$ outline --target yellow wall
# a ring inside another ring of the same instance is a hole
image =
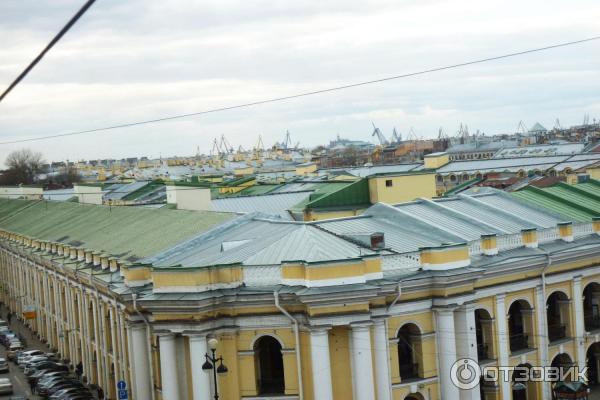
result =
[[[329,344],[332,380],[333,392],[333,396],[334,400],[347,400],[353,398],[352,377],[349,347],[349,332],[348,327],[333,327],[329,334]]]
[[[436,169],[441,167],[446,164],[450,161],[448,153],[437,153],[433,154],[427,155],[424,158],[424,167],[430,169]]]
[[[432,198],[436,196],[436,191],[435,174],[411,174],[395,176],[376,176],[369,178],[369,184],[370,200],[373,204],[379,202],[394,204],[407,201],[411,201],[419,197]],[[392,181],[392,187],[386,186],[386,181]]]

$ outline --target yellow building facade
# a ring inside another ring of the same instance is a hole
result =
[[[116,381],[125,380],[132,399],[211,399],[217,389],[221,399],[379,400],[512,399],[523,389],[528,399],[550,399],[551,384],[531,382],[523,388],[509,381],[489,382],[474,390],[461,390],[451,382],[452,366],[460,358],[470,358],[484,365],[513,366],[540,366],[569,362],[582,367],[590,362],[600,342],[600,222],[567,223],[500,234],[487,234],[473,240],[424,246],[415,251],[399,252],[381,240],[386,235],[366,235],[353,232],[330,234],[339,220],[321,224],[291,223],[249,218],[173,246],[154,256],[135,262],[100,251],[41,239],[6,230],[0,231],[0,270],[2,300],[19,314],[32,307],[37,313],[27,324],[66,360],[74,364],[82,361],[85,379],[102,387],[109,398],[117,399]],[[218,374],[217,387],[212,383],[212,372],[204,367],[212,338],[217,339],[216,355],[221,357],[228,372]],[[250,238],[249,232],[261,232],[260,240]]]

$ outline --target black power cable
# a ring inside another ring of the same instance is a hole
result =
[[[96,0],[88,0],[82,7],[55,36],[36,58],[31,62],[0,96],[0,103],[5,98],[12,89],[18,85],[21,80],[25,78],[30,71],[38,64],[45,55],[69,30],[77,21],[89,8]]]
[[[352,88],[364,86],[394,80],[427,74],[447,70],[503,59],[533,53],[569,46],[599,40],[600,36],[595,36],[584,39],[556,44],[547,46],[480,59],[454,64],[398,75],[367,81],[300,93],[246,103],[205,110],[191,113],[168,116],[133,122],[114,125],[91,129],[22,139],[0,142],[0,145],[4,145],[36,141],[86,134],[160,122],[207,114],[214,113],[272,103]]]

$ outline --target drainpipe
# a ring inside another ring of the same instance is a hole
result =
[[[392,302],[387,308],[387,313],[389,313],[391,309],[397,302],[400,298],[402,293],[401,284],[399,283],[397,287],[397,295]]]
[[[298,380],[299,400],[303,400],[303,388],[302,371],[300,345],[298,321],[291,315],[280,305],[279,300],[279,292],[274,290],[274,299],[276,308],[283,314],[292,322],[294,331],[296,350],[296,359]]]
[[[552,264],[551,252],[546,251],[542,250],[546,258],[546,265],[542,269],[541,275],[542,283],[542,293],[544,309],[542,311],[542,320],[543,332],[541,333],[546,339],[546,344],[545,342],[546,349],[543,350],[544,359],[542,359],[542,365],[546,366],[548,363],[548,347],[549,341],[547,321],[546,291],[546,271]],[[546,399],[548,388],[548,384],[544,384],[542,390],[542,394]]]
[[[402,293],[401,283],[398,283],[397,288],[397,294],[392,302],[386,309],[386,314],[388,314],[400,298]],[[385,322],[386,342],[386,350],[388,355],[390,354],[390,348],[389,341],[387,338],[389,330],[389,321],[386,317],[384,321]],[[390,389],[390,393],[393,393],[393,388],[391,382],[391,374],[388,378],[388,380]],[[389,355],[387,358],[388,367],[388,371],[391,373],[391,368]],[[429,390],[429,398],[431,398],[431,394]]]
[[[137,315],[142,318],[147,328],[147,338],[149,346],[148,347],[148,353],[149,363],[153,366],[152,349],[152,327],[147,317],[140,312],[137,306],[137,293],[132,293],[133,308]],[[155,390],[154,373],[153,368],[150,368],[150,380],[152,391],[152,400],[156,399],[155,398]]]

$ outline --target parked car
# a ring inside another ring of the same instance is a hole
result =
[[[69,396],[89,396],[89,398],[94,398],[90,390],[82,386],[76,387],[71,387],[59,390],[55,392],[50,397],[50,399],[55,400],[61,400]]]
[[[57,371],[39,370],[29,377],[28,376],[28,381],[33,388],[39,385],[42,385],[56,379],[64,378],[68,376],[68,372],[64,371]]]
[[[47,384],[43,386],[41,385],[37,387],[37,392],[40,396],[44,397],[48,397],[60,390],[68,388],[73,387],[78,384],[81,385],[80,382],[73,378],[63,378],[65,377],[52,381]]]
[[[17,338],[16,334],[10,331],[3,332],[5,333],[0,334],[0,343],[6,347],[10,344],[10,341],[15,339],[16,338]]]
[[[10,361],[14,361],[16,356],[16,352],[22,350],[23,350],[23,345],[18,341],[14,341],[9,345],[7,353],[7,359]]]
[[[0,358],[0,373],[5,373],[9,372],[9,366],[7,360],[4,358]]]
[[[64,370],[68,371],[68,367],[65,365],[57,363],[53,361],[43,360],[26,366],[24,371],[25,375],[29,377],[35,372],[39,370]]]
[[[21,352],[17,355],[17,363],[20,364],[26,359],[29,357],[37,356],[46,354],[43,351],[39,350],[35,349],[37,350],[25,350]]]
[[[43,356],[36,356],[31,358],[30,358],[23,362],[18,364],[19,368],[24,369],[26,368],[26,366],[37,362],[44,361],[49,361],[47,357]]]
[[[0,394],[12,394],[13,392],[13,386],[11,380],[8,378],[0,378]]]

